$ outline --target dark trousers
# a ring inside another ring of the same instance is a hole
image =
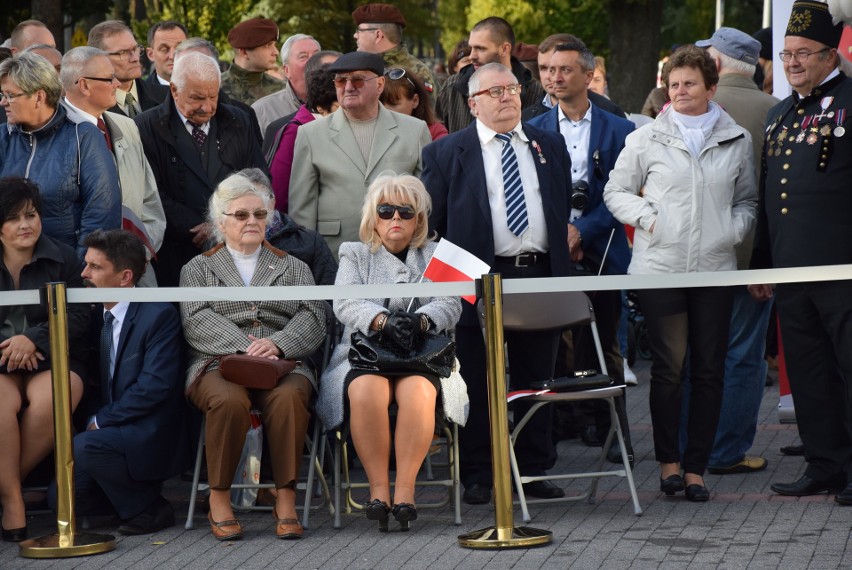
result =
[[[777,286],[777,307],[788,376],[795,406],[796,418],[808,465],[805,473],[820,482],[836,476],[852,476],[852,432],[850,428],[850,411],[852,407],[852,281],[785,284]]]
[[[656,460],[663,463],[674,463],[680,461],[685,472],[703,475],[712,449],[720,414],[723,390],[724,369],[734,289],[725,287],[705,288],[644,290],[639,292],[640,302],[645,316],[652,359],[650,402]],[[681,460],[678,442],[681,417],[681,384],[688,353],[689,357],[688,366],[692,390],[690,399],[686,446]]]
[[[461,463],[460,478],[464,485],[478,484],[490,486],[493,480],[491,460],[491,434],[487,393],[486,364],[486,351],[483,334],[479,327],[458,326],[456,330],[457,354],[470,399],[470,412],[466,426],[459,429],[460,459]],[[559,330],[539,332],[505,332],[510,374],[510,385],[512,390],[528,388],[532,382],[548,379],[553,376],[559,334]],[[551,406],[545,406],[530,420],[515,445],[516,454],[520,471],[524,475],[541,475],[555,463],[556,453],[551,435],[552,423]],[[547,262],[529,268],[495,265],[494,270],[502,273],[503,278],[544,277],[551,276]],[[513,405],[515,418],[523,417],[531,405],[516,401]]]

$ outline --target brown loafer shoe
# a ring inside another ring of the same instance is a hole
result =
[[[235,519],[233,519],[217,522],[212,519],[212,514],[208,513],[208,518],[213,536],[219,541],[240,540],[243,538],[243,530],[239,521]]]
[[[276,521],[276,534],[279,539],[292,540],[302,538],[304,530],[299,520],[294,518],[290,518],[284,519],[278,518],[276,509],[274,507],[273,512],[273,516]]]

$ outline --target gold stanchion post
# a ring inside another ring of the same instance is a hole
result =
[[[65,283],[47,283],[46,291],[51,356],[57,490],[57,533],[28,540],[20,543],[20,555],[29,558],[64,558],[96,554],[113,550],[115,546],[114,536],[88,533],[77,533],[75,527],[73,470],[74,466],[71,425],[70,382]]]
[[[549,544],[553,538],[550,531],[528,527],[515,527],[513,523],[513,511],[510,475],[509,447],[510,443],[508,431],[503,327],[502,310],[502,280],[499,274],[482,275],[482,284],[485,319],[487,370],[487,383],[491,432],[492,462],[495,504],[495,526],[478,530],[458,536],[459,546],[478,549],[525,548]]]

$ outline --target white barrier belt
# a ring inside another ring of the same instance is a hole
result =
[[[372,298],[462,296],[475,295],[475,283],[465,282],[322,286],[246,287],[139,288],[67,289],[68,303],[129,302],[237,301],[302,300],[327,300]],[[697,273],[509,279],[503,281],[503,294],[567,291],[626,290],[729,286],[770,283],[790,283],[852,280],[852,264],[775,269]],[[0,296],[0,306],[12,305],[39,304],[38,290],[3,292]]]

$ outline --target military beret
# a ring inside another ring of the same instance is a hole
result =
[[[813,0],[796,0],[793,5],[785,36],[799,36],[819,42],[831,48],[837,48],[843,31],[843,23],[834,24],[827,4]]]
[[[406,22],[400,10],[395,6],[388,4],[366,4],[358,7],[351,14],[357,26],[363,23],[390,23],[397,24],[403,28],[406,26]]]
[[[257,17],[241,22],[230,30],[227,37],[228,41],[233,48],[240,49],[252,49],[266,44],[271,41],[277,41],[279,37],[279,29],[277,24],[272,20],[260,17]]]
[[[384,74],[384,70],[385,64],[384,60],[380,55],[367,52],[356,51],[347,53],[338,58],[336,61],[329,65],[328,70],[335,73],[363,70],[371,71],[380,76]]]
[[[539,54],[538,45],[534,44],[529,44],[521,42],[517,42],[512,49],[512,55],[522,62],[536,62]]]

